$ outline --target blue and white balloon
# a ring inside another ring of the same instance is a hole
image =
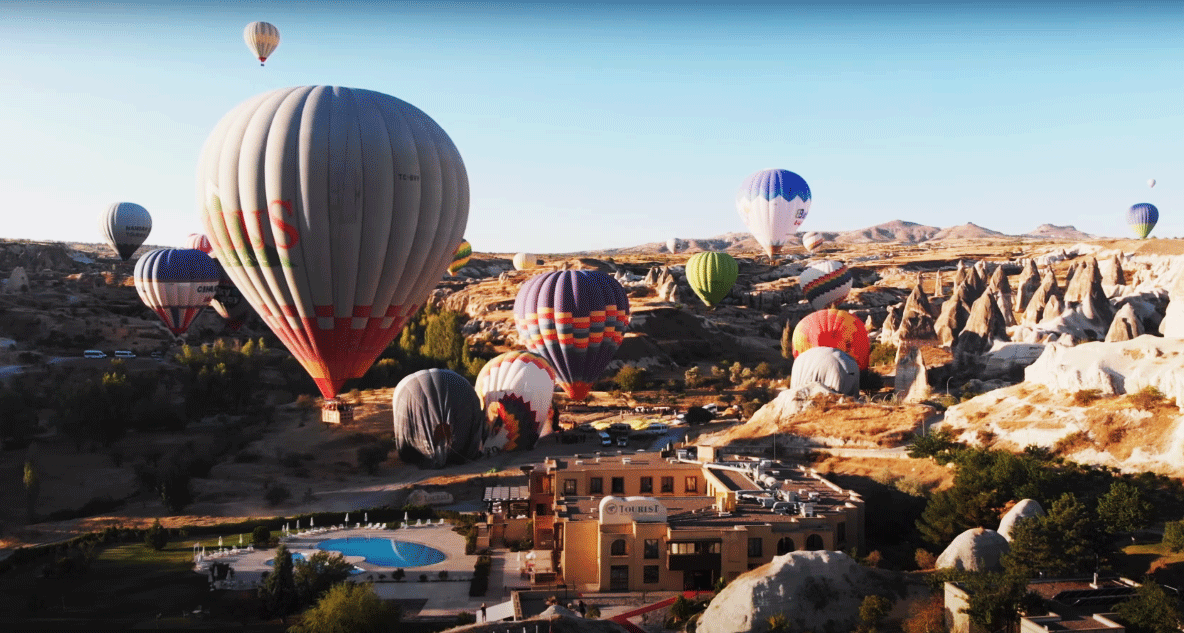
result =
[[[755,173],[745,180],[737,194],[736,203],[737,210],[756,240],[770,257],[777,255],[786,243],[796,243],[796,231],[808,214],[812,199],[810,188],[804,179],[796,173],[782,169],[769,169]]]

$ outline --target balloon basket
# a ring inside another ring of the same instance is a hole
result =
[[[322,422],[328,424],[348,424],[353,422],[353,405],[335,400],[328,400],[322,406]]]

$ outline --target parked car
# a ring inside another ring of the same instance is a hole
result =
[[[600,430],[599,435],[601,442],[601,446],[611,446],[613,442],[612,437],[606,432]]]
[[[130,351],[124,350],[118,350],[113,353],[116,358],[135,358],[136,354]]]
[[[625,434],[617,437],[616,443],[618,447],[627,447],[629,438]]]
[[[100,350],[85,350],[83,354],[84,358],[97,358],[95,359],[107,358],[107,354]]]

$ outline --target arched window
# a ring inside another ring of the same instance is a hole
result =
[[[777,555],[783,555],[795,551],[795,545],[793,541],[790,537],[787,536],[780,539],[777,543]]]
[[[823,541],[821,536],[817,534],[811,534],[806,541],[806,550],[811,551],[823,550]]]
[[[626,547],[626,541],[623,539],[617,539],[611,543],[610,555],[615,556],[624,556],[627,554]]]

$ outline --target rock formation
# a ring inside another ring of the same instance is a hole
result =
[[[1026,310],[1033,295],[1041,285],[1041,278],[1032,259],[1025,259],[1016,290],[1016,297],[1015,310],[1022,312]]]
[[[902,306],[898,304],[887,307],[885,318],[881,325],[881,332],[879,338],[880,344],[896,344],[896,334],[901,318]],[[1180,303],[1184,307],[1184,301]]]
[[[936,334],[943,345],[948,346],[952,344],[964,327],[974,300],[970,298],[972,291],[966,283],[956,285],[953,293],[942,306],[941,311],[934,325]]]
[[[1000,522],[998,533],[1009,542],[1012,540],[1011,533],[1016,525],[1023,520],[1034,517],[1046,515],[1040,503],[1032,499],[1024,499],[1015,505],[1005,513]]]
[[[1045,317],[1043,313],[1048,300],[1052,296],[1060,296],[1062,293],[1051,270],[1047,269],[1044,274],[1040,284],[1028,299],[1024,309],[1025,310],[1023,320],[1024,324],[1031,325],[1038,323]]]
[[[1000,558],[1010,550],[1009,542],[996,531],[980,527],[967,530],[955,538],[939,556],[936,563],[936,569],[955,569],[971,571],[991,571],[1001,569]]]
[[[937,338],[932,308],[920,285],[916,285],[905,302],[900,321],[895,337],[897,341],[914,340],[933,340]]]
[[[956,368],[969,368],[982,364],[982,356],[991,349],[995,342],[1008,340],[1005,323],[992,295],[984,292],[973,305],[965,325],[951,346]]]
[[[1114,315],[1114,311],[1102,286],[1102,281],[1096,258],[1090,257],[1082,264],[1078,268],[1071,282],[1067,284],[1064,298],[1066,309],[1079,311],[1086,320],[1099,326],[1101,333],[1105,331]]]
[[[1127,303],[1117,312],[1105,337],[1105,342],[1113,342],[1128,341],[1144,334],[1142,322],[1135,313],[1132,305]]]
[[[998,266],[991,275],[987,285],[986,293],[991,294],[1003,317],[1005,326],[1012,326],[1016,324],[1012,300],[1012,291],[1002,266]]]
[[[26,293],[30,290],[29,279],[24,267],[18,266],[13,269],[4,286],[4,292],[9,294]]]
[[[1132,340],[1117,343],[1089,342],[1070,348],[1059,344],[1050,345],[1040,357],[1025,372],[1025,381],[1043,385],[1053,390],[1070,393],[1088,389],[1098,389],[1103,397],[1137,392],[1147,386],[1153,386],[1179,405],[1184,407],[1184,372],[1179,371],[1184,355],[1184,341],[1148,336],[1143,336]]]
[[[921,354],[920,346],[903,343],[898,352],[895,367],[894,392],[899,400],[905,402],[918,402],[928,399],[930,395],[927,372]]]
[[[1104,266],[1099,264],[1102,274],[1102,283],[1109,286],[1126,285],[1126,281],[1122,266],[1121,259],[1117,253],[1113,257],[1108,260]]]

